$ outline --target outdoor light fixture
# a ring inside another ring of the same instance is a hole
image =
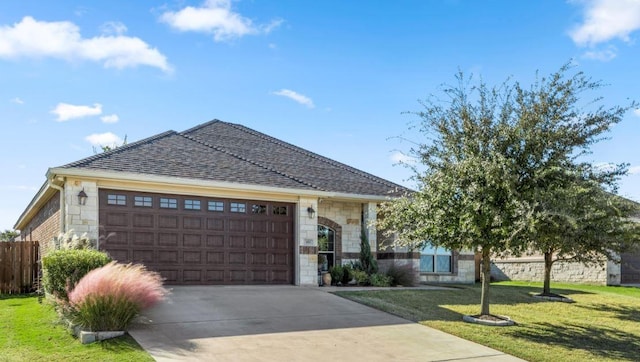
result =
[[[77,194],[79,205],[85,205],[88,197],[89,196],[85,193],[84,188]]]
[[[315,215],[316,211],[314,210],[312,206],[309,206],[307,209],[308,215],[310,219],[313,219]]]

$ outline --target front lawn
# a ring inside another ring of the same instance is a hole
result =
[[[133,338],[127,335],[115,339],[87,345],[83,345],[69,333],[66,329],[58,320],[57,314],[50,305],[39,304],[36,297],[26,296],[0,295],[0,361],[154,361],[151,357],[139,346]]]
[[[519,324],[511,327],[490,327],[462,322],[462,315],[479,313],[480,286],[458,286],[450,290],[402,290],[342,292],[335,294],[397,315],[530,361],[608,361],[619,360],[640,361],[640,288],[592,286],[567,284],[552,284],[552,292],[572,298],[576,303],[546,302],[532,298],[531,294],[541,292],[541,283],[504,282],[491,284],[491,313],[509,316]]]

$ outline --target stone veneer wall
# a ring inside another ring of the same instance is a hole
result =
[[[66,230],[73,230],[75,234],[80,235],[86,233],[89,238],[93,240],[98,240],[99,235],[98,214],[98,188],[95,182],[91,181],[85,181],[70,179],[65,184],[65,198],[67,207],[66,209],[65,222]],[[88,197],[85,205],[79,205],[78,199],[77,195],[83,188]]]
[[[562,262],[560,261],[553,264],[551,275],[551,280],[557,282],[583,283],[617,285],[620,285],[620,266],[614,263],[609,262],[602,266],[585,266],[584,264],[573,262]],[[539,259],[523,260],[498,260],[493,261],[491,267],[491,275],[496,280],[544,281],[544,261]]]
[[[360,251],[360,237],[362,221],[362,203],[343,202],[328,200],[321,200],[318,205],[318,215],[323,217],[337,224],[342,225],[341,236],[342,241],[341,246],[341,255],[337,255],[336,258],[341,260],[342,264],[347,264],[358,259]],[[371,235],[375,236],[369,238],[372,252],[376,252],[375,233],[375,229]],[[316,230],[316,239],[317,237],[317,228]]]
[[[317,198],[305,198],[301,197],[298,204],[297,221],[298,259],[295,269],[298,274],[297,279],[297,284],[307,286],[318,286],[318,280],[317,274],[318,266],[318,262],[317,255],[318,251],[317,234],[317,217],[320,211],[317,211],[313,219],[308,217],[307,207],[313,207],[315,211],[319,209]]]
[[[42,207],[21,232],[21,236],[22,240],[32,241],[38,241],[42,244],[50,241],[61,232],[60,227],[60,195],[57,191],[46,204]]]

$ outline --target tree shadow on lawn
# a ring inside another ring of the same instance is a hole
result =
[[[626,321],[631,321],[640,322],[640,311],[636,308],[628,306],[613,305],[601,304],[592,304],[590,305],[577,305],[577,307],[593,311],[611,313],[615,315],[615,318]]]
[[[601,358],[630,360],[635,361],[640,360],[640,339],[637,335],[629,334],[613,328],[592,325],[570,324],[555,325],[550,323],[528,323],[527,325],[511,330],[509,334],[515,338],[521,338],[540,344],[560,346],[570,349],[577,350],[583,350]]]

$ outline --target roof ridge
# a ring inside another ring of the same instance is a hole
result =
[[[206,127],[215,123],[226,123],[217,119],[213,119],[213,120],[203,123],[193,127],[179,133],[190,133],[199,129]]]
[[[180,135],[190,140],[201,144],[205,146],[224,153],[236,158],[280,175],[288,178],[292,180],[305,185],[321,191],[326,191],[318,186],[303,180],[297,178],[284,172],[275,169],[267,166],[258,162],[225,149],[221,147],[211,144],[197,137],[190,135],[188,135],[181,131]]]
[[[404,188],[403,186],[391,182],[366,172],[357,169],[342,163],[302,148],[249,128],[238,124],[219,121],[240,130],[254,135],[280,145],[291,150],[319,160],[347,171],[357,174],[377,183],[395,188],[399,187]]]
[[[93,155],[74,162],[63,165],[62,168],[76,167],[86,163],[90,162],[122,152],[139,146],[143,144],[148,143],[167,136],[172,134],[176,134],[178,132],[171,130],[161,133],[138,141],[114,148],[114,149]]]

